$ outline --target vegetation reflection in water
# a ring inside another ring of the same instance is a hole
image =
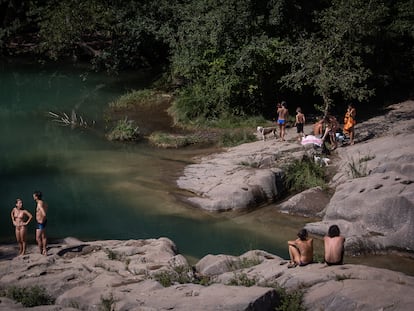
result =
[[[275,223],[270,226],[247,215],[212,215],[188,206],[176,199],[175,181],[186,163],[203,150],[161,150],[152,148],[143,143],[137,145],[106,142],[103,136],[103,111],[108,103],[129,89],[143,87],[147,77],[132,81],[120,76],[116,79],[97,74],[84,75],[82,70],[33,66],[3,66],[0,76],[1,88],[0,130],[2,134],[1,142],[2,148],[0,174],[3,215],[0,219],[1,241],[14,242],[13,228],[8,216],[16,198],[21,197],[27,209],[34,212],[33,191],[38,189],[44,192],[44,198],[50,204],[48,231],[49,237],[58,238],[72,236],[82,239],[131,239],[169,237],[175,242],[182,253],[197,258],[210,253],[240,254],[250,249],[263,249],[286,257],[285,241],[305,222],[300,219],[296,224],[287,216],[279,215],[280,227]],[[97,121],[94,129],[73,129],[60,126],[47,115],[48,111],[69,113],[73,110],[86,119]],[[30,238],[33,242],[34,223],[29,226]]]

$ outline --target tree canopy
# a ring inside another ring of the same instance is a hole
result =
[[[94,69],[115,72],[121,70],[161,66],[166,75],[176,82],[176,98],[172,111],[179,122],[202,122],[231,117],[242,117],[268,113],[274,108],[276,100],[304,92],[314,94],[312,100],[318,110],[326,113],[336,104],[350,100],[363,104],[382,90],[397,91],[408,96],[414,84],[414,55],[413,51],[414,31],[414,2],[410,0],[319,0],[315,1],[301,0],[123,0],[34,0],[28,1],[0,0],[0,51],[3,56],[28,55],[54,60],[65,58],[81,61],[89,61]]]

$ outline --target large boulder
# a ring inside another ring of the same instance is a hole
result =
[[[211,155],[197,159],[197,163],[189,165],[185,168],[183,174],[177,181],[178,187],[192,194],[183,198],[191,204],[209,211],[221,211],[250,209],[277,201],[283,191],[283,171],[281,167],[295,158],[301,158],[306,151],[304,147],[295,143],[280,142],[274,139],[247,143],[233,148],[229,148],[224,152]]]
[[[414,251],[414,185],[414,108],[414,102],[391,106],[389,114],[367,122],[373,132],[375,122],[381,125],[377,135],[387,135],[378,138],[367,140],[346,148],[338,149],[339,161],[337,165],[339,169],[332,182],[332,186],[336,187],[335,192],[326,208],[321,222],[308,224],[306,228],[313,233],[322,235],[326,234],[329,225],[336,223],[340,226],[341,231],[346,237],[346,249],[351,253],[392,249],[399,249],[405,251]],[[395,124],[386,132],[380,132],[385,124]],[[405,117],[397,123],[396,121],[402,118],[401,114]]]

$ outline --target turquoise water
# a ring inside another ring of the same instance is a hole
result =
[[[244,215],[212,215],[188,206],[176,199],[177,191],[175,181],[185,165],[193,156],[208,151],[204,150],[162,150],[151,147],[144,143],[134,144],[109,143],[104,137],[103,113],[109,102],[128,90],[142,88],[150,80],[147,73],[140,76],[125,75],[116,77],[93,73],[85,74],[84,68],[14,64],[2,64],[0,76],[0,127],[1,139],[0,170],[0,189],[2,213],[0,220],[0,234],[2,242],[14,242],[14,236],[9,214],[17,197],[22,198],[25,208],[34,213],[33,190],[41,190],[49,207],[47,234],[51,239],[72,236],[82,239],[144,239],[166,236],[172,239],[182,253],[192,257],[199,258],[209,253],[239,254],[245,251],[258,248],[286,256],[285,243],[286,233],[278,233],[278,228],[270,228],[262,223],[247,221]],[[48,111],[71,114],[72,109],[90,123],[95,122],[94,129],[84,129],[61,126],[48,116]],[[33,240],[34,226],[34,221],[29,227],[29,239]],[[280,216],[281,225],[292,224],[285,216]],[[293,234],[297,230],[293,228],[286,231]],[[298,220],[301,226],[304,220]]]
[[[195,157],[212,151],[195,149],[165,150],[151,147],[144,142],[136,144],[111,143],[104,138],[106,124],[103,116],[107,104],[129,90],[144,88],[152,78],[151,73],[129,74],[113,77],[95,73],[85,74],[86,70],[80,67],[58,65],[44,66],[20,63],[0,64],[0,243],[15,243],[14,231],[9,215],[17,197],[23,199],[24,207],[34,214],[35,206],[32,196],[33,190],[41,190],[44,194],[44,199],[49,205],[47,233],[50,240],[71,236],[84,240],[109,239],[141,239],[167,237],[173,240],[182,254],[194,261],[208,254],[227,254],[238,255],[252,249],[261,249],[288,259],[286,240],[295,238],[296,233],[305,223],[313,220],[280,214],[271,206],[246,214],[223,213],[211,214],[189,206],[176,198],[180,192],[174,183],[186,165]],[[347,258],[345,262],[362,263],[405,272],[414,275],[412,259],[388,255]],[[71,114],[72,109],[91,124],[94,120],[95,124],[91,129],[72,128],[59,125],[48,116],[48,111]],[[29,242],[34,243],[35,226],[33,220],[29,227]],[[315,250],[322,253],[321,240],[315,240]]]

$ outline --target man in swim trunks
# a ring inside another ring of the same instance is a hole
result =
[[[46,255],[47,255],[47,241],[45,227],[46,229],[47,220],[46,216],[48,207],[47,203],[42,200],[42,194],[40,191],[36,191],[33,193],[33,197],[36,202],[36,219],[37,223],[36,232],[36,238],[39,248],[41,254]]]
[[[288,110],[286,106],[286,102],[282,101],[281,105],[277,108],[278,120],[279,130],[279,134],[281,141],[285,141],[284,136],[285,138],[286,119],[287,121],[288,114]]]
[[[340,235],[340,228],[336,225],[331,225],[328,230],[328,234],[324,238],[324,245],[325,253],[324,257],[326,265],[343,265],[344,247],[345,238]]]
[[[302,229],[297,233],[298,238],[293,241],[288,241],[288,247],[290,258],[290,262],[287,268],[292,268],[298,266],[304,266],[313,262],[313,239],[308,237],[308,233],[306,229]]]

